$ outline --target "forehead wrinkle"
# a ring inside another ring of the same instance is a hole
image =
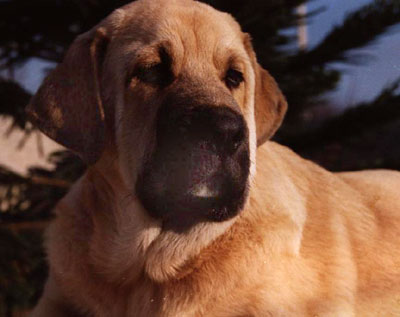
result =
[[[230,39],[229,41],[225,40],[225,41],[216,42],[214,48],[215,53],[214,56],[215,59],[222,59],[224,63],[229,62],[232,58],[239,57],[240,55],[237,44],[236,44],[234,39]]]
[[[213,23],[208,20],[208,16],[206,21],[203,20],[204,16],[203,12],[196,12],[197,10],[191,16],[192,23],[189,28],[190,32],[190,38],[187,33],[188,38],[186,39],[192,41],[185,44],[185,56],[190,55],[190,58],[193,59],[192,66],[206,70],[212,64],[217,72],[227,63],[227,59],[242,45],[237,40],[241,36],[237,36],[237,30],[229,24],[225,24],[222,28],[219,22],[214,28]],[[234,54],[236,56],[244,55],[240,51]]]
[[[125,24],[123,40],[120,41],[125,42],[126,47],[130,47],[129,52],[133,50],[137,52],[137,44],[146,46],[158,41],[166,40],[172,44],[172,48],[170,51],[175,71],[179,73],[182,67],[209,73],[211,65],[216,70],[221,70],[222,62],[226,64],[229,57],[227,51],[232,52],[239,49],[241,42],[240,27],[229,14],[219,12],[202,3],[196,2],[186,2],[179,1],[166,3],[162,5],[155,5],[145,9],[146,13],[137,19],[124,19],[129,22],[129,26]],[[150,20],[157,22],[150,24],[143,17],[149,15],[158,17]]]
[[[205,33],[203,25],[205,25],[204,20],[204,14],[195,8],[190,11],[190,16],[184,20],[189,21],[189,25],[185,29],[189,32],[185,32],[186,36],[184,43],[186,47],[184,48],[187,50],[187,54],[193,55],[197,59],[202,59],[202,57],[206,57],[210,50],[204,49],[209,47],[208,43],[203,43],[203,39],[206,39],[206,42],[210,40],[206,31]]]

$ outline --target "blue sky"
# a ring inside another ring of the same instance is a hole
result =
[[[389,29],[388,33],[380,37],[374,43],[358,51],[369,54],[372,58],[366,65],[351,65],[338,63],[332,64],[332,67],[345,71],[337,90],[329,95],[339,108],[344,108],[355,104],[361,101],[367,101],[373,98],[385,87],[400,77],[400,24]],[[310,44],[311,47],[319,43],[330,30],[336,25],[341,24],[346,15],[366,4],[371,3],[371,0],[313,0],[308,3],[308,10],[312,11],[319,8],[324,7],[326,10],[316,15],[310,19],[308,28]]]
[[[361,101],[371,100],[380,92],[383,87],[391,83],[400,76],[400,24],[391,28],[387,34],[381,37],[371,45],[361,51],[367,53],[373,57],[366,65],[351,65],[336,63],[330,66],[345,71],[342,79],[336,91],[328,95],[339,108],[345,108]],[[325,10],[309,19],[308,24],[309,45],[312,47],[319,43],[330,30],[336,25],[340,24],[348,13],[353,11],[366,4],[371,2],[371,0],[313,0],[308,3],[308,12],[323,7]],[[43,77],[43,69],[49,66],[49,64],[34,58],[33,60],[15,72],[17,80],[21,82],[29,91],[34,92],[38,87]]]

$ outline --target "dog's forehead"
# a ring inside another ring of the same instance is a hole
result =
[[[180,41],[185,44],[190,43],[204,48],[237,46],[243,43],[242,38],[242,33],[239,25],[229,14],[218,11],[208,5],[192,0],[139,0],[118,10],[124,17],[120,27],[120,36],[127,41],[132,40],[144,43],[151,43],[156,41],[171,40]]]

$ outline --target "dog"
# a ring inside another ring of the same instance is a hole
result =
[[[286,111],[287,103],[276,82],[257,62],[249,37],[229,14],[219,12],[208,5],[190,0],[138,0],[115,11],[91,30],[77,38],[68,51],[63,62],[49,75],[27,107],[30,120],[48,136],[75,152],[89,165],[86,172],[56,207],[56,217],[46,232],[46,242],[49,264],[49,275],[42,297],[31,315],[40,317],[81,316],[195,316],[237,317],[250,316],[400,316],[400,173],[385,170],[334,174],[300,157],[287,148],[269,140],[281,123]]]

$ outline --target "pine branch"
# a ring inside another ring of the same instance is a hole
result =
[[[53,153],[49,160],[55,164],[54,169],[35,168],[31,168],[27,176],[20,175],[4,167],[0,166],[0,223],[17,223],[27,221],[42,221],[50,218],[52,208],[57,202],[68,190],[85,169],[84,165],[78,158],[67,151],[63,151]]]
[[[396,93],[400,85],[400,78],[387,88],[383,90],[381,94],[369,103],[363,102],[351,108],[335,118],[329,120],[319,128],[301,135],[292,136],[281,141],[297,151],[304,151],[322,146],[324,144],[335,142],[341,142],[349,138],[359,135],[376,127],[383,126],[393,121],[400,119],[400,94]]]
[[[27,127],[26,123],[25,112],[25,108],[29,101],[31,97],[31,95],[17,83],[13,81],[0,78],[0,116],[11,116],[13,120],[13,124],[11,128],[12,129],[17,127],[21,129],[25,129]]]
[[[42,290],[47,273],[47,269],[42,246],[41,229],[38,230],[34,228],[22,229],[16,232],[0,226],[0,238],[1,242],[0,247],[0,313],[3,312],[5,317],[7,312],[11,314],[14,308],[31,308],[37,300]]]
[[[386,31],[391,26],[400,22],[400,0],[375,0],[375,1],[348,15],[343,24],[335,27],[325,38],[319,45],[310,51],[304,53],[294,57],[289,67],[293,70],[300,69],[306,69],[328,63],[340,61],[343,62],[353,62],[358,60],[353,58],[348,54],[349,50],[355,49],[366,46],[375,40]]]
[[[29,58],[36,57],[55,62],[60,62],[67,48],[77,35],[89,29],[97,23],[107,15],[114,9],[131,1],[128,0],[86,0],[78,1],[62,0],[58,1],[50,0],[2,0],[0,4],[0,69],[23,63]]]
[[[37,301],[41,293],[47,273],[41,238],[44,229],[51,216],[51,211],[59,199],[66,193],[70,186],[83,172],[85,167],[80,160],[69,152],[64,151],[51,154],[50,161],[55,164],[55,169],[31,168],[27,176],[19,175],[0,166],[0,238],[2,242],[0,246],[0,313],[11,314],[16,308],[21,309],[31,308]]]

